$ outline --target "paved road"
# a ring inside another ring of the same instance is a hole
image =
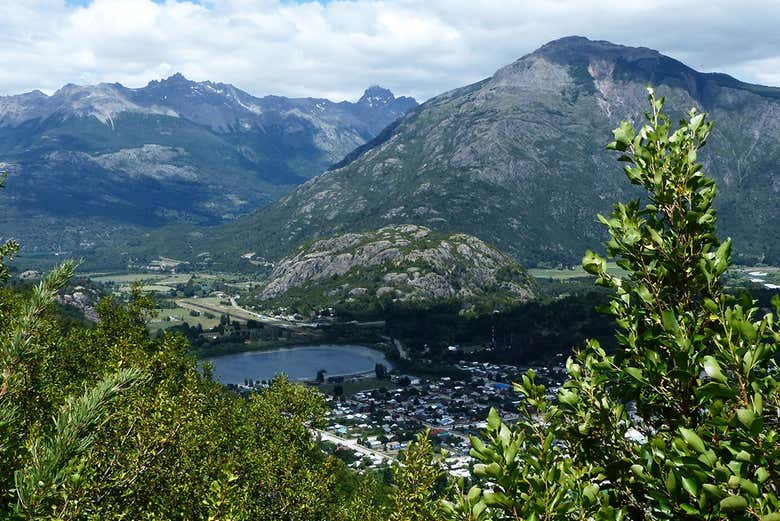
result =
[[[270,325],[287,329],[297,330],[303,328],[316,328],[320,326],[315,322],[282,319],[255,312],[242,307],[238,303],[235,297],[228,297],[230,302],[230,307],[224,306],[213,306],[198,302],[197,299],[180,299],[176,301],[177,305],[186,309],[197,308],[198,311],[202,310],[217,314],[226,314],[234,318],[245,322],[251,319]],[[353,321],[356,326],[365,327],[375,327],[384,324],[384,321],[362,322]],[[408,358],[408,355],[401,344],[396,340],[396,344],[402,357]]]
[[[197,311],[205,311],[217,315],[226,314],[234,319],[246,322],[247,318],[245,317],[230,313],[230,311],[223,308],[201,303],[192,300],[184,299],[175,301],[177,305],[185,309],[193,309]]]

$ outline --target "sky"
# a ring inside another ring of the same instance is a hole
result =
[[[17,0],[0,2],[0,96],[39,89],[49,94],[67,83],[119,82],[132,88],[180,72],[191,79],[231,83],[255,95],[309,96],[356,100],[368,85],[380,84],[399,95],[412,95],[420,100],[481,79],[549,41],[571,34],[628,45],[652,47],[704,72],[724,72],[749,82],[780,87],[780,0],[622,0],[342,0],[318,1],[271,0]]]

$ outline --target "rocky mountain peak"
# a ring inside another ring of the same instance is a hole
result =
[[[0,96],[0,100],[11,101],[29,101],[46,100],[49,96],[41,91],[37,89],[36,90],[14,95],[4,95]]]
[[[317,236],[369,226],[375,228],[402,222],[429,226],[434,229],[475,234],[528,265],[543,262],[576,263],[584,250],[601,244],[603,230],[591,216],[608,211],[610,202],[632,197],[613,155],[603,149],[613,129],[623,118],[639,123],[647,106],[646,84],[653,85],[667,100],[667,109],[673,116],[697,106],[711,114],[716,129],[702,157],[708,171],[719,183],[720,234],[739,238],[744,258],[777,259],[780,254],[777,226],[772,226],[778,214],[778,177],[780,88],[745,84],[725,75],[699,72],[656,51],[571,37],[554,41],[498,71],[491,78],[433,97],[326,173],[297,189],[293,194],[246,220],[254,241],[252,248],[271,258]],[[738,210],[746,205],[760,210],[749,215]]]
[[[178,72],[168,77],[161,80],[154,80],[149,82],[149,85],[155,85],[159,84],[164,85],[177,85],[194,83],[183,75],[182,73]]]
[[[113,126],[112,119],[117,113],[132,111],[140,111],[144,110],[128,98],[124,89],[116,84],[101,83],[96,85],[88,85],[84,86],[72,84],[67,84],[58,90],[50,97],[46,101],[51,113],[56,113],[65,115],[92,116],[109,126]]]
[[[408,98],[395,99],[389,91],[369,90],[367,98],[390,99],[390,103],[371,106],[348,102],[336,103],[323,99],[270,96],[258,98],[227,83],[191,80],[179,73],[135,89],[114,82],[80,86],[70,83],[49,96],[39,92],[0,97],[0,156],[3,170],[20,173],[0,195],[0,205],[5,211],[4,233],[19,238],[30,251],[70,252],[92,247],[98,234],[113,242],[131,226],[157,226],[173,222],[216,223],[228,220],[268,203],[306,179],[321,172],[359,146],[374,138],[380,131],[417,104]],[[84,224],[78,231],[72,231],[71,222]]]
[[[603,76],[605,72],[611,75],[615,75],[624,80],[658,84],[660,79],[674,78],[678,80],[700,74],[678,61],[666,56],[655,50],[644,47],[631,47],[600,40],[591,40],[582,36],[568,36],[547,43],[532,53],[521,58],[503,69],[516,70],[524,70],[530,62],[542,61],[568,68],[575,78],[581,81],[587,81],[587,77]]]
[[[391,103],[396,99],[394,95],[390,90],[377,85],[374,85],[365,90],[364,93],[357,103],[362,105],[366,105],[373,107],[385,105]]]
[[[570,64],[579,62],[583,59],[605,59],[613,61],[621,58],[632,61],[643,59],[656,59],[664,57],[658,51],[644,47],[631,47],[600,40],[592,40],[582,36],[568,36],[546,43],[531,54],[550,58],[557,62]]]
[[[102,83],[94,85],[78,85],[70,83],[57,90],[52,96],[52,98],[61,98],[78,99],[91,96],[93,97],[100,96],[110,96],[119,97],[121,95],[116,86],[112,84]]]
[[[600,40],[592,40],[582,36],[568,36],[547,43],[532,53],[499,70],[493,77],[502,84],[526,87],[530,86],[539,91],[557,91],[569,82],[574,82],[576,92],[587,93],[600,90],[599,85],[609,85],[618,83],[638,85],[643,93],[645,84],[683,89],[705,109],[713,101],[711,97],[718,87],[741,88],[775,98],[780,96],[780,89],[752,86],[741,82],[725,74],[704,73],[697,71],[677,60],[652,49],[644,47],[631,47]]]
[[[165,95],[169,94],[186,95],[195,95],[215,92],[214,85],[210,81],[198,82],[186,78],[182,73],[177,72],[165,79],[150,81],[147,86],[141,89],[136,89],[137,93],[152,93],[156,95]]]

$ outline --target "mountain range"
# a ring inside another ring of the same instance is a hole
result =
[[[111,243],[114,238],[147,227],[176,223],[214,224],[230,220],[261,207],[343,158],[347,153],[376,136],[384,127],[418,104],[412,98],[398,97],[378,86],[370,87],[356,103],[313,98],[255,97],[229,84],[190,81],[179,73],[161,81],[153,81],[141,88],[128,88],[116,83],[88,86],[66,85],[49,96],[39,91],[0,98],[0,171],[10,174],[6,190],[0,193],[0,236],[19,238],[28,254],[83,250],[95,244]]]
[[[130,253],[183,255],[192,258],[207,251],[212,259],[221,254],[223,263],[235,262],[244,251],[277,260],[305,241],[333,234],[375,229],[394,224],[418,224],[438,231],[471,233],[508,253],[525,265],[577,264],[586,248],[599,248],[605,235],[596,213],[609,213],[612,203],[638,196],[625,178],[614,153],[604,150],[614,128],[624,119],[641,126],[647,105],[647,84],[666,97],[666,108],[676,119],[693,107],[708,112],[716,125],[702,157],[706,173],[718,181],[719,234],[733,237],[737,262],[780,262],[780,123],[780,89],[744,83],[724,74],[702,73],[656,51],[571,36],[549,43],[503,68],[482,81],[435,96],[390,125],[373,140],[354,151],[332,169],[313,178],[271,205],[224,227],[148,237],[142,241],[164,251],[128,248]]]

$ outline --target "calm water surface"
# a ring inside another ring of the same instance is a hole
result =
[[[373,371],[377,362],[392,368],[382,352],[362,346],[350,345],[318,345],[259,352],[248,352],[221,356],[204,359],[213,364],[215,377],[224,384],[243,384],[245,379],[266,380],[273,378],[276,374],[283,373],[293,380],[313,380],[320,369],[326,369],[326,377],[352,374]]]

